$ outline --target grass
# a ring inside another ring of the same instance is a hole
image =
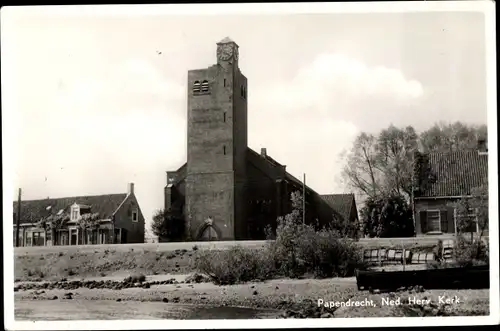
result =
[[[210,250],[225,250],[238,244],[250,248],[259,248],[265,246],[265,241],[249,241],[232,242],[200,242],[141,244],[107,245],[35,247],[22,247],[14,249],[14,257],[15,279],[20,281],[47,280],[55,280],[64,277],[96,277],[104,275],[109,276],[126,276],[133,272],[142,273],[146,275],[167,274],[184,274],[191,273],[194,259],[199,252]],[[423,238],[361,239],[359,243],[363,248],[398,248],[402,240],[409,243],[407,248],[429,251],[439,238]]]
[[[19,255],[15,257],[14,265],[15,279],[22,281],[51,280],[57,280],[63,277],[74,278],[96,277],[104,275],[109,276],[126,276],[131,273],[141,273],[146,275],[159,274],[183,274],[192,272],[192,260],[196,252],[184,250],[179,250],[171,252],[139,250],[114,250],[102,249],[95,252],[67,252],[62,256],[57,252],[30,252],[30,254]]]

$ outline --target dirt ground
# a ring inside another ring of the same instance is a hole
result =
[[[458,297],[458,302],[448,307],[454,315],[464,316],[489,314],[489,290],[433,290],[416,293],[373,294],[357,291],[355,278],[319,279],[285,279],[236,285],[218,286],[211,283],[154,285],[149,288],[127,288],[122,290],[81,288],[69,291],[60,289],[19,291],[15,293],[16,318],[22,319],[39,318],[46,319],[65,318],[97,319],[101,318],[108,319],[118,318],[124,314],[152,318],[190,318],[189,316],[208,314],[209,318],[254,318],[256,313],[252,311],[235,312],[232,308],[241,307],[267,310],[269,318],[284,317],[291,311],[301,311],[318,308],[318,299],[328,302],[337,302],[373,300],[377,306],[373,307],[341,307],[337,309],[323,309],[322,313],[326,313],[326,317],[393,317],[412,316],[406,308],[399,306],[383,306],[382,298],[400,298],[404,301],[413,296],[420,299],[427,297],[438,305],[440,296],[448,298]],[[107,306],[108,316],[94,307]],[[167,277],[157,276],[153,278],[148,278],[147,283]],[[39,310],[42,305],[49,305],[52,309]],[[66,295],[70,291],[72,295],[70,300]],[[212,311],[205,311],[211,307],[217,307]],[[230,307],[231,309],[217,309],[222,307]],[[192,305],[189,310],[185,305]],[[183,277],[178,275],[179,281]]]
[[[372,300],[380,303],[388,294],[373,294],[357,291],[355,278],[319,279],[279,279],[262,282],[225,286],[218,286],[211,283],[199,283],[191,284],[181,283],[193,270],[193,262],[200,249],[221,249],[208,242],[201,247],[193,243],[174,244],[122,245],[66,247],[43,247],[39,249],[23,248],[15,250],[15,286],[28,282],[37,283],[66,280],[107,280],[117,282],[132,274],[144,274],[149,287],[124,288],[120,289],[79,287],[71,290],[64,290],[59,288],[30,290],[18,289],[15,293],[15,304],[16,318],[25,319],[112,319],[127,315],[137,318],[189,318],[202,315],[208,318],[259,318],[261,313],[242,308],[238,311],[235,307],[244,307],[272,312],[271,316],[294,317],[367,317],[400,316],[422,316],[423,309],[405,306],[345,307],[318,310],[318,299],[337,302]],[[473,290],[443,291],[433,290],[415,294],[421,297],[428,297],[435,301],[441,296],[457,296],[460,302],[447,308],[455,315],[487,315],[489,311],[489,290]],[[156,281],[176,279],[176,284],[157,284]],[[413,293],[403,292],[391,294],[404,299]],[[433,315],[438,307],[426,307],[426,312]],[[383,266],[386,271],[401,267]],[[254,247],[263,244],[253,242]]]

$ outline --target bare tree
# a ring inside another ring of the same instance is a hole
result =
[[[374,135],[365,133],[361,133],[356,139],[351,150],[344,155],[345,161],[345,165],[342,172],[342,176],[348,185],[357,193],[365,197],[374,197],[380,192],[382,185],[382,174],[378,165],[377,148],[377,142]]]

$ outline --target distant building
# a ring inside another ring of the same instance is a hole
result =
[[[184,219],[186,226],[186,235],[194,240],[222,240],[265,239],[264,229],[268,224],[275,229],[277,217],[291,212],[291,193],[295,191],[303,192],[303,183],[286,171],[286,166],[279,163],[269,156],[266,149],[262,148],[259,154],[248,147],[247,80],[239,68],[238,44],[227,37],[217,45],[217,64],[204,69],[188,71],[188,101],[187,162],[175,171],[167,171],[167,185],[165,189],[165,209],[178,212]],[[358,217],[353,194],[345,198],[336,195],[323,197],[310,188],[306,186],[306,222],[325,225],[331,222],[336,214],[354,221]]]
[[[20,246],[43,246],[64,245],[140,243],[144,243],[144,218],[134,192],[134,183],[129,183],[127,193],[92,196],[68,197],[62,198],[21,201],[21,212],[19,238]],[[15,244],[17,215],[18,209],[17,200],[14,204],[14,246]],[[82,227],[84,219],[90,219],[86,228]]]
[[[461,199],[470,197],[472,190],[488,182],[488,158],[486,142],[480,140],[478,150],[457,151],[444,153],[440,152],[434,152],[422,154],[417,154],[415,174],[419,188],[414,193],[415,223],[415,230],[417,235],[434,234],[453,234],[457,233],[456,220],[457,212],[453,205]],[[474,217],[475,211],[470,210],[470,216]]]

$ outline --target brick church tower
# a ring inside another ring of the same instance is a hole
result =
[[[185,186],[185,207],[187,227],[192,237],[198,236],[209,224],[214,236],[221,240],[241,239],[246,236],[245,230],[246,208],[246,165],[247,141],[247,80],[238,67],[238,45],[228,37],[217,44],[217,64],[204,69],[192,70],[188,71],[188,95],[187,164]]]

